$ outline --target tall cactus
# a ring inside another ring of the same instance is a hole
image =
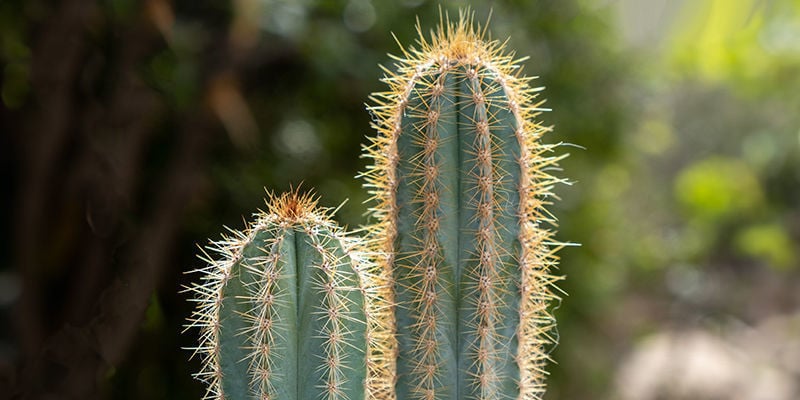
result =
[[[200,327],[201,343],[196,349],[203,357],[203,370],[196,376],[209,384],[206,398],[235,400],[244,399],[322,399],[331,400],[386,399],[392,397],[391,355],[390,308],[386,307],[387,287],[382,276],[371,269],[357,247],[358,242],[348,238],[329,218],[325,210],[317,209],[315,198],[294,192],[268,198],[267,211],[255,214],[256,222],[242,232],[232,231],[232,235],[212,244],[209,249],[221,256],[218,261],[204,252],[208,266],[200,270],[203,274],[202,282],[190,288],[197,296],[198,307],[189,325]]]
[[[396,391],[398,399],[540,399],[544,392],[545,363],[555,339],[551,332],[555,322],[547,307],[557,297],[554,288],[557,243],[553,241],[554,218],[546,211],[553,185],[561,180],[548,174],[561,157],[551,154],[554,146],[541,143],[539,138],[549,130],[535,121],[542,102],[535,98],[541,89],[528,87],[529,79],[520,75],[519,61],[472,22],[472,12],[461,12],[458,22],[443,21],[427,41],[419,28],[418,48],[403,49],[393,71],[386,70],[389,91],[373,94],[371,110],[378,134],[365,150],[374,163],[364,175],[375,204],[371,211],[377,222],[371,229],[382,256],[383,269],[393,271],[399,348]]]

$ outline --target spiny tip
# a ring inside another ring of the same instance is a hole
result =
[[[290,223],[294,223],[304,221],[320,214],[320,210],[318,207],[318,196],[310,192],[301,192],[299,186],[291,189],[287,192],[277,195],[267,192],[267,209],[268,213],[276,215],[280,219]]]

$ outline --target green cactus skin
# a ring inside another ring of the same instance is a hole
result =
[[[390,316],[390,307],[381,306],[387,290],[378,275],[373,275],[358,247],[359,242],[349,238],[317,207],[315,198],[293,192],[277,197],[269,196],[267,212],[256,213],[256,222],[242,232],[235,232],[208,247],[222,257],[217,261],[204,252],[208,266],[200,270],[204,275],[201,283],[189,289],[197,294],[198,307],[189,325],[200,327],[202,339],[196,351],[202,354],[205,368],[196,376],[209,384],[206,399],[279,399],[283,400],[391,398],[384,395],[391,391],[391,377],[386,376],[392,348],[384,346],[387,329],[382,327]]]
[[[458,22],[442,23],[428,42],[420,32],[419,49],[404,49],[396,64],[397,73],[386,70],[390,91],[373,94],[371,107],[378,135],[365,150],[374,163],[363,176],[376,204],[371,211],[378,222],[370,229],[383,256],[383,269],[393,271],[399,348],[396,391],[397,399],[540,399],[544,392],[545,365],[555,340],[551,333],[555,323],[547,307],[555,299],[554,284],[559,278],[551,273],[558,261],[554,253],[561,245],[553,241],[554,218],[546,211],[553,185],[562,181],[547,173],[562,157],[550,154],[555,146],[540,143],[540,137],[548,130],[533,120],[542,109],[535,97],[540,88],[528,88],[529,78],[521,77],[517,60],[472,23],[472,13],[463,11]]]

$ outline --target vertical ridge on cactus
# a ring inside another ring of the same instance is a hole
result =
[[[384,68],[389,91],[371,95],[374,128],[379,132],[365,151],[374,162],[363,175],[374,202],[371,212],[376,222],[370,229],[383,271],[390,271],[394,280],[397,324],[398,354],[396,393],[399,399],[540,399],[544,392],[545,364],[555,340],[550,333],[555,324],[547,306],[558,298],[553,289],[559,277],[553,274],[560,245],[553,240],[555,219],[545,208],[554,197],[551,187],[562,181],[547,172],[563,157],[551,153],[556,145],[543,144],[539,139],[549,130],[535,121],[543,102],[536,98],[541,88],[529,88],[531,78],[521,77],[519,62],[500,42],[491,39],[473,20],[474,14],[467,10],[454,23],[445,16],[428,40],[419,28],[418,48],[403,48],[393,71]]]
[[[363,241],[350,238],[330,219],[326,210],[318,208],[316,198],[295,192],[269,197],[266,212],[255,213],[256,221],[241,232],[234,231],[208,247],[219,259],[204,253],[203,259],[209,264],[200,270],[203,275],[202,282],[188,289],[195,293],[198,306],[190,321],[190,327],[200,327],[200,344],[195,350],[203,359],[203,369],[195,376],[208,384],[206,399],[356,399],[390,398],[393,348],[389,339],[391,308],[386,304],[388,285],[364,255]]]

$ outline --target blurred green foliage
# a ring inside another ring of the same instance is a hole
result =
[[[688,166],[677,175],[675,182],[675,192],[679,203],[686,211],[690,220],[697,220],[701,223],[709,223],[714,224],[750,213],[763,205],[762,192],[755,174],[746,164],[736,159],[728,159],[717,157],[703,159]]]

